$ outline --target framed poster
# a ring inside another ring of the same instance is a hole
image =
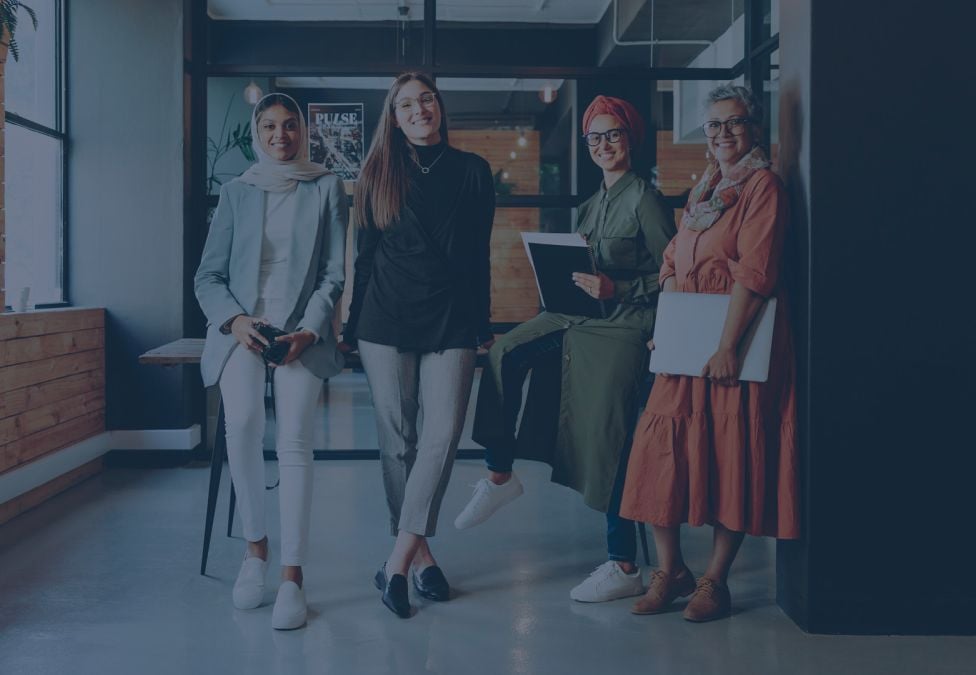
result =
[[[312,162],[322,164],[343,180],[354,181],[358,179],[364,158],[364,107],[362,103],[309,103],[307,119],[309,120],[309,157]]]

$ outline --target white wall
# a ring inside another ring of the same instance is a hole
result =
[[[69,166],[67,236],[68,292],[74,305],[103,306],[108,310],[107,325],[108,429],[183,426],[182,371],[139,366],[135,360],[142,351],[182,336],[183,220],[182,165],[182,3],[178,0],[88,0],[68,7]]]

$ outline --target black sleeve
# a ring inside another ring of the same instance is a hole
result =
[[[350,305],[349,314],[343,333],[343,340],[352,346],[356,347],[356,329],[373,270],[375,252],[383,233],[369,220],[364,226],[357,229],[357,254],[354,266],[354,278],[353,293]]]
[[[476,329],[478,345],[492,339],[491,320],[491,247],[490,243],[495,211],[495,195],[493,178],[489,164],[480,158],[477,174],[477,194],[475,202],[475,230],[476,234],[475,249],[476,254],[474,288]]]

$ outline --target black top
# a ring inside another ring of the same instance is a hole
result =
[[[493,177],[488,163],[478,155],[460,151],[443,143],[435,146],[415,146],[420,164],[430,169],[425,175],[417,165],[411,167],[411,186],[401,216],[385,230],[379,230],[372,221],[359,229],[353,296],[344,338],[353,345],[357,339],[396,347],[401,351],[432,352],[452,348],[472,348],[491,338],[490,317],[490,238],[495,206]]]

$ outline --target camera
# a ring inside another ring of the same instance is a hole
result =
[[[269,346],[265,346],[258,343],[261,355],[266,363],[281,364],[290,349],[290,343],[286,342],[277,342],[276,337],[287,335],[285,331],[268,324],[258,323],[254,323],[253,327],[269,342]]]

